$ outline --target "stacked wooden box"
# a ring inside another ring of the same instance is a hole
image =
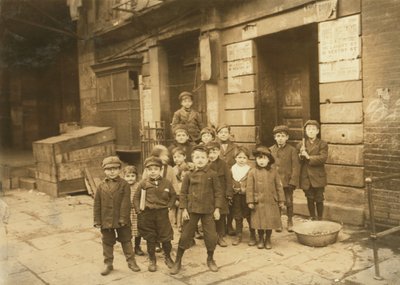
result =
[[[113,129],[108,127],[91,127],[86,127],[57,136],[34,142],[33,145],[33,151],[36,164],[36,177],[37,187],[39,191],[44,192],[54,197],[60,196],[76,192],[86,191],[84,179],[84,169],[88,167],[100,166],[104,157],[111,155],[115,155],[115,133]]]

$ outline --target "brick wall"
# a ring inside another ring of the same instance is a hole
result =
[[[392,0],[381,1],[365,0],[362,5],[363,63],[364,125],[364,144],[365,172],[366,176],[382,176],[388,174],[400,172],[400,49],[400,31],[398,26],[400,15],[400,1]],[[375,193],[374,197],[376,205],[375,212],[378,223],[385,225],[398,225],[400,221],[400,194],[399,179],[380,183],[374,184]]]

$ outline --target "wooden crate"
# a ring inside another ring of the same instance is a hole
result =
[[[86,189],[84,179],[80,178],[78,179],[61,181],[59,182],[52,182],[40,179],[36,179],[37,187],[38,191],[43,192],[53,197],[65,196],[66,195],[73,193],[88,191]]]

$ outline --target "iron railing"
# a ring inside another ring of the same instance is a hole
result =
[[[400,226],[398,226],[379,232],[376,231],[376,227],[374,211],[373,190],[372,184],[375,182],[380,182],[385,181],[391,179],[400,178],[400,174],[392,174],[387,176],[379,177],[368,177],[365,179],[367,192],[370,222],[370,238],[372,242],[374,260],[375,274],[374,278],[378,280],[384,279],[380,275],[379,265],[378,246],[378,239],[390,234],[396,233],[396,232],[400,231]]]

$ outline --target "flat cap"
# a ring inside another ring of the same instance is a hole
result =
[[[179,96],[179,101],[182,101],[185,97],[189,97],[189,98],[193,99],[193,95],[192,93],[187,91],[184,91],[180,93]]]
[[[313,125],[317,126],[318,129],[320,129],[320,123],[319,125],[318,121],[314,120],[309,120],[304,124],[304,128],[308,125]]]
[[[278,133],[283,132],[287,134],[289,133],[289,129],[288,126],[284,125],[277,125],[279,126],[275,126],[273,130],[273,134],[274,134]]]
[[[162,166],[162,162],[160,158],[152,156],[149,157],[145,160],[144,165],[146,168],[150,166],[157,166],[161,168]]]
[[[175,125],[173,129],[173,133],[175,134],[179,131],[183,131],[184,132],[188,135],[188,133],[189,135],[188,130],[186,126],[182,124],[177,124],[179,125]]]
[[[219,142],[215,141],[211,141],[209,142],[205,145],[209,151],[210,150],[215,148],[219,149],[221,148],[221,144]]]
[[[102,162],[102,167],[103,169],[115,167],[121,167],[122,163],[120,159],[116,156],[111,156],[104,158]]]
[[[227,128],[229,131],[229,133],[231,129],[230,125],[225,124],[221,124],[223,125],[218,126],[216,130],[217,134],[221,129]]]
[[[199,151],[206,152],[207,154],[209,153],[209,149],[204,145],[197,145],[193,147],[192,150],[192,154],[195,151]]]

